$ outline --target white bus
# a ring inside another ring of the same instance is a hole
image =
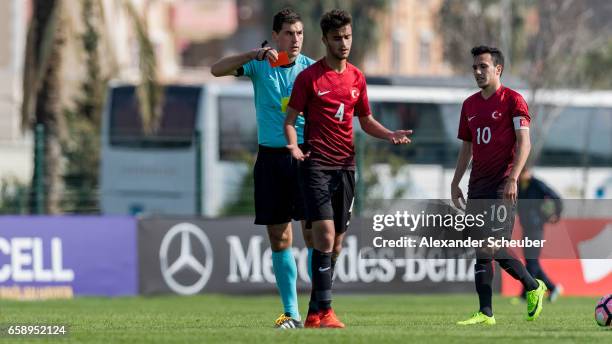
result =
[[[103,116],[101,167],[101,211],[106,214],[163,214],[216,216],[223,214],[229,204],[241,197],[253,197],[245,184],[257,147],[256,124],[251,82],[237,81],[230,83],[208,83],[201,85],[174,85],[166,87],[162,117],[158,131],[150,136],[143,133],[134,86],[116,84],[111,87]],[[448,198],[450,182],[454,169],[459,142],[456,138],[460,108],[464,99],[477,90],[469,87],[455,87],[369,85],[368,92],[374,115],[389,128],[414,128],[413,145],[396,147],[368,139],[362,147],[372,168],[376,168],[377,185],[368,190],[368,196],[380,198],[398,197],[407,198]],[[551,107],[561,106],[561,113],[551,125],[536,173],[547,180],[564,196],[570,198],[612,198],[612,92],[557,91],[541,93],[541,102]],[[389,154],[400,156],[406,163],[399,171],[390,167],[384,160]],[[521,92],[528,99],[528,94]]]

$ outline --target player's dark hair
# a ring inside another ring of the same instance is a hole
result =
[[[288,24],[293,24],[297,22],[302,22],[300,15],[291,8],[285,8],[280,11],[274,15],[273,20],[273,30],[278,34],[282,29],[283,24],[287,23]]]
[[[472,48],[471,50],[471,54],[475,57],[484,54],[488,53],[491,55],[494,65],[495,66],[500,65],[504,68],[504,56],[502,52],[498,49],[494,47],[492,47],[481,45],[482,46],[477,46]]]
[[[323,14],[320,21],[320,26],[324,37],[327,33],[332,30],[337,30],[343,27],[352,23],[352,18],[350,14],[346,11],[338,9],[334,9]]]

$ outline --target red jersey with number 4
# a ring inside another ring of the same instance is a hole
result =
[[[473,159],[468,191],[468,198],[494,198],[498,192],[503,187],[502,183],[512,169],[515,150],[516,137],[515,130],[520,129],[528,129],[530,118],[527,104],[522,96],[511,89],[501,86],[496,92],[487,99],[484,99],[480,92],[472,95],[464,101],[461,113],[458,134],[458,138],[464,141],[472,142],[472,155]]]
[[[365,78],[359,69],[348,63],[343,73],[338,73],[329,68],[326,62],[322,59],[301,72],[296,79],[294,85],[288,106],[304,114],[305,118],[304,140],[305,150],[310,152],[310,167],[322,169],[354,169],[355,165],[353,137],[353,115],[366,116],[371,115],[367,94]]]

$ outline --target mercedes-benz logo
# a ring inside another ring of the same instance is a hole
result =
[[[166,234],[161,242],[160,251],[160,262],[162,275],[166,283],[174,292],[184,295],[190,295],[195,294],[202,290],[208,281],[212,271],[213,263],[213,253],[211,245],[208,238],[205,234],[202,229],[191,223],[180,223],[173,226]],[[174,275],[184,269],[190,269],[201,276],[194,284],[186,285],[182,284],[175,279]],[[180,235],[180,253],[178,258],[173,262],[168,262],[168,251],[171,243],[175,237]],[[194,236],[202,247],[205,254],[203,261],[198,260],[192,253],[192,249],[191,240]]]

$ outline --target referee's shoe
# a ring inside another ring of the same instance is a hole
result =
[[[293,318],[287,313],[283,313],[285,314],[281,314],[275,322],[275,328],[284,329],[290,329],[303,328],[303,324],[300,321]]]

